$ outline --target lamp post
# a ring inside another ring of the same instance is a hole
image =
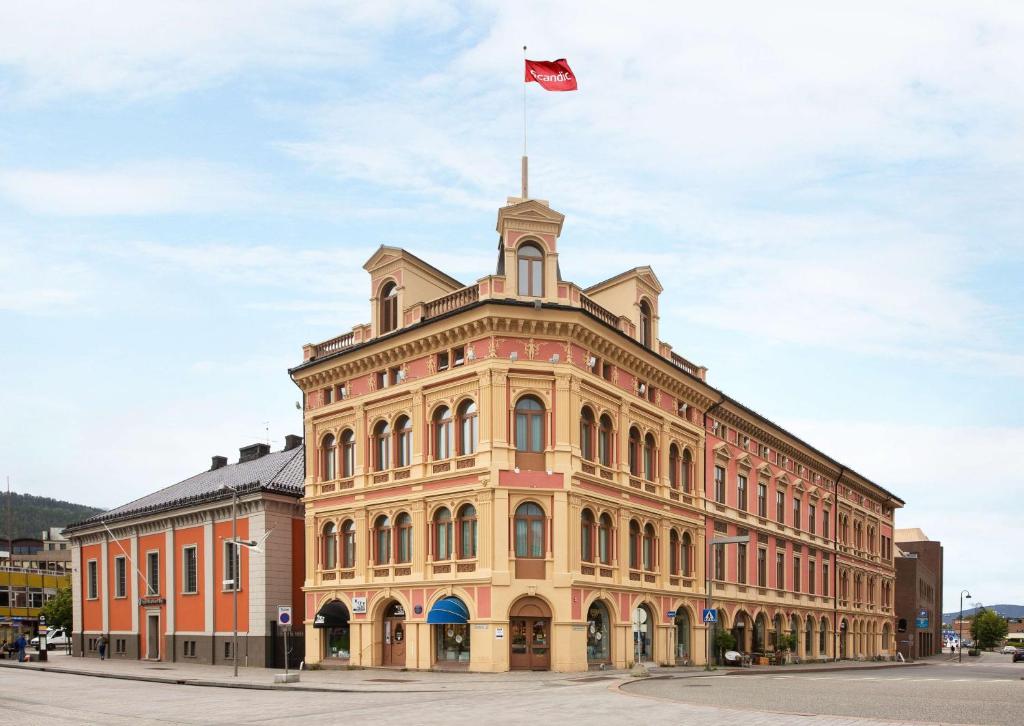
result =
[[[971,594],[966,590],[962,590],[960,594],[960,604],[959,627],[958,645],[959,649],[959,658],[958,662],[962,664],[962,658],[963,640],[962,636],[963,622],[963,600],[966,595],[966,599],[971,599]]]
[[[713,537],[708,540],[707,555],[705,567],[706,573],[706,609],[710,611],[712,600],[712,581],[713,577],[712,564],[712,547],[716,545],[723,546],[730,543],[747,543],[751,540],[749,535],[741,536],[725,536]],[[706,657],[705,671],[710,671],[711,667],[712,645],[708,627],[709,623],[705,623]]]

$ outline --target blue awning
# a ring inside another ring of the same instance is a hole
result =
[[[432,624],[467,624],[470,615],[468,609],[462,601],[456,597],[451,596],[443,598],[434,604],[428,614],[427,623]]]

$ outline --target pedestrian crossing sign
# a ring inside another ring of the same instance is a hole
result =
[[[704,609],[702,612],[702,619],[704,623],[709,624],[713,624],[718,622],[717,614],[717,610],[712,608],[713,609]]]

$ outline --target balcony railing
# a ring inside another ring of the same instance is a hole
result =
[[[429,319],[471,304],[479,300],[479,285],[471,285],[424,304],[424,310],[423,315],[424,319]]]
[[[354,342],[354,333],[350,332],[315,345],[314,357],[318,358],[331,353],[339,351],[352,346]]]
[[[585,295],[580,294],[581,308],[612,327],[618,328],[618,317],[606,309],[601,306]]]

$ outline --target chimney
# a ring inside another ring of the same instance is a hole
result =
[[[284,451],[289,451],[297,448],[301,446],[303,442],[303,438],[301,436],[289,434],[285,438],[285,442]]]
[[[227,457],[219,455],[212,456],[212,464],[210,470],[212,471],[221,468],[225,467],[227,464]]]
[[[264,456],[270,453],[270,448],[269,444],[261,443],[257,443],[244,447],[240,448],[239,464],[255,460]]]

